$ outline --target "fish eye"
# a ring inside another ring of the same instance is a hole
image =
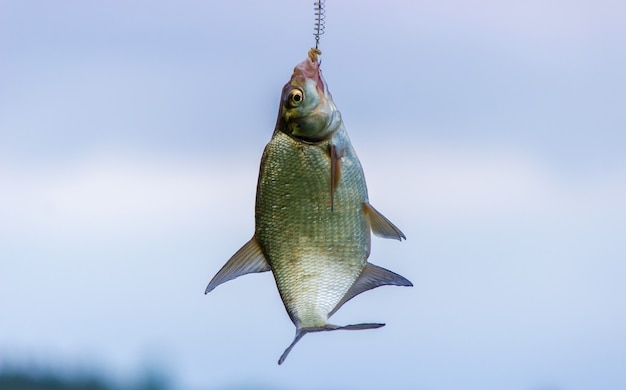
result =
[[[290,92],[289,97],[289,104],[291,107],[295,107],[299,106],[302,102],[304,98],[303,92],[299,89],[295,89]]]

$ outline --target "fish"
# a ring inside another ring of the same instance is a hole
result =
[[[363,292],[384,285],[413,286],[409,280],[398,274],[368,262],[371,245],[371,233],[380,237],[399,240],[407,239],[401,230],[379,212],[370,204],[362,166],[348,137],[341,115],[334,102],[321,72],[317,49],[311,49],[306,59],[296,66],[290,79],[282,89],[278,116],[274,132],[262,155],[258,177],[255,210],[255,231],[253,237],[234,254],[209,282],[205,294],[225,282],[246,274],[271,271],[286,311],[296,328],[296,336],[277,362],[280,366],[292,349],[305,334],[320,331],[372,329],[382,327],[384,323],[364,323],[341,326],[329,323],[328,319],[348,301]]]

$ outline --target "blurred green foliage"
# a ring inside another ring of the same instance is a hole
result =
[[[164,379],[160,378],[156,375],[147,375],[136,384],[115,385],[99,376],[94,374],[88,375],[72,376],[62,375],[52,372],[31,372],[30,370],[8,369],[0,370],[0,390],[123,390],[165,390],[169,389]]]

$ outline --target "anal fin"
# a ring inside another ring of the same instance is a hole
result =
[[[402,239],[406,239],[406,237],[399,228],[398,228],[390,221],[379,212],[372,206],[368,203],[364,203],[364,211],[369,221],[371,229],[374,235],[384,238],[396,239],[401,241]]]
[[[410,287],[414,285],[409,280],[396,273],[370,263],[366,263],[366,265],[357,279],[342,299],[329,314],[329,317],[335,313],[342,305],[357,295],[361,293],[380,286],[387,285],[405,286]]]
[[[223,283],[249,273],[255,273],[269,271],[271,268],[264,256],[255,236],[245,244],[233,255],[213,278],[208,285],[205,291],[205,295],[219,285]]]

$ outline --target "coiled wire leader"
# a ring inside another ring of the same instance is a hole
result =
[[[318,56],[321,55],[321,51],[319,49],[319,42],[320,36],[324,34],[325,26],[325,19],[324,0],[319,0],[314,2],[315,10],[315,23],[314,28],[315,44],[315,48],[310,48],[308,55],[311,61],[319,64],[318,60]]]
[[[319,44],[320,36],[324,34],[325,28],[325,11],[324,7],[325,3],[325,0],[319,0],[314,2],[315,10],[315,22],[314,27],[315,45],[315,49],[319,51]]]

